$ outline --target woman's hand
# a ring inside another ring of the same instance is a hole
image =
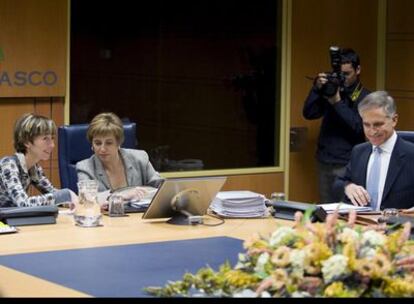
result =
[[[72,191],[73,190],[67,189],[69,192],[70,196],[70,200],[60,202],[55,205],[60,206],[68,207],[72,212],[74,210],[79,201],[79,200],[78,196]]]
[[[77,195],[71,190],[69,190],[71,198],[71,200],[69,203],[68,201],[70,210],[74,210],[76,206],[79,202],[79,199]]]
[[[100,204],[101,212],[105,212],[109,210],[109,204],[107,201],[105,204],[104,202],[101,206]]]
[[[143,187],[134,187],[136,188],[129,189],[118,194],[123,198],[124,201],[138,201],[142,199],[147,195],[148,191]]]

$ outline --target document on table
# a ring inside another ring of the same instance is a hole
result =
[[[144,208],[142,207],[148,207],[152,200],[158,190],[158,188],[148,187],[144,187],[147,191],[147,193],[141,200],[137,201],[130,201],[131,206]]]
[[[348,213],[352,210],[354,210],[358,213],[359,212],[366,212],[373,211],[371,207],[367,206],[357,206],[340,202],[339,203],[335,203],[319,204],[318,206],[322,207],[328,214],[333,213],[334,213],[337,209],[340,214],[344,214]]]
[[[251,218],[252,217],[262,217],[266,215],[265,196],[261,194],[249,191],[224,191],[218,192],[216,196],[210,206],[211,210],[217,214],[222,216],[231,217]]]
[[[124,203],[128,203],[133,206],[138,207],[144,207],[149,205],[151,201],[158,189],[153,187],[143,186],[143,187],[147,192],[143,199],[139,200],[140,201],[132,200]],[[99,192],[98,195],[98,203],[101,205],[105,204],[112,193],[108,189],[107,191]],[[117,193],[121,193],[122,191],[126,191],[131,189],[131,186],[126,188],[115,191]]]

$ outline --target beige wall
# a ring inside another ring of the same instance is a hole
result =
[[[0,0],[0,97],[28,97],[51,96],[65,96],[66,72],[67,16],[67,0]]]
[[[15,120],[24,113],[32,112],[51,117],[58,125],[63,124],[63,105],[66,87],[67,14],[67,0],[0,0],[0,118],[1,124],[0,157],[14,153],[13,144],[13,127]],[[60,185],[58,172],[57,153],[57,148],[50,161],[42,163],[46,173],[56,186]],[[15,79],[14,76],[17,71],[23,72],[24,78]],[[46,85],[42,79],[46,73]],[[53,75],[57,76],[56,83],[52,84],[55,80]],[[29,77],[33,85],[29,83]]]
[[[290,113],[291,127],[307,127],[308,134],[303,150],[290,153],[289,168],[290,172],[289,185],[290,199],[306,201],[318,201],[318,196],[314,156],[320,121],[305,121],[301,114],[303,102],[309,90],[310,82],[304,76],[314,76],[319,70],[330,70],[328,48],[332,44],[353,47],[360,53],[362,64],[362,80],[368,88],[375,90],[377,51],[377,13],[379,0],[292,0],[292,17],[291,86]],[[23,65],[31,69],[38,67],[56,69],[63,76],[66,72],[67,12],[67,0],[0,0],[0,47],[5,55],[0,64],[0,71],[19,68]],[[411,118],[414,111],[412,104],[414,97],[414,32],[414,22],[410,15],[414,8],[414,2],[407,0],[387,1],[386,70],[386,88],[396,99],[400,114],[399,129],[414,129],[414,123]],[[62,76],[62,81],[56,90],[42,90],[35,88],[18,91],[1,86],[0,96],[9,96],[9,98],[0,98],[0,119],[2,123],[2,133],[0,143],[0,157],[12,153],[12,126],[16,118],[25,112],[37,112],[51,117],[59,124],[63,124],[65,85],[66,79]],[[284,173],[270,173],[268,174],[238,175],[230,176],[224,188],[228,190],[233,189],[248,189],[269,195],[274,191],[283,191]],[[45,164],[54,183],[58,185],[57,161],[55,156],[50,164]],[[9,45],[17,45],[18,53],[11,52]],[[16,98],[22,96],[32,96],[32,98]],[[52,96],[63,96],[58,99]]]
[[[7,81],[3,81],[0,90],[0,118],[3,127],[0,144],[0,157],[14,153],[12,134],[13,124],[18,117],[27,112],[34,112],[53,118],[57,125],[64,124],[64,102],[66,77],[67,25],[67,0],[0,0],[0,46],[4,56],[0,63],[0,71],[7,71],[9,75],[14,75],[14,71],[22,70],[27,71],[39,71],[54,70],[59,76],[58,82],[55,87],[40,86],[8,86]],[[228,190],[235,189],[248,189],[269,195],[275,191],[283,191],[283,173],[270,173],[268,174],[242,175],[229,176],[224,188]],[[57,141],[55,152],[50,162],[43,163],[45,171],[56,187],[60,185],[58,173],[57,152]],[[35,81],[40,80],[36,74]],[[29,98],[19,98],[24,96]]]
[[[393,0],[388,2],[387,13],[386,40],[386,67],[385,88],[395,99],[399,116],[399,121],[397,127],[400,130],[414,130],[414,32],[414,19],[411,14],[414,10],[414,1],[406,0]]]
[[[64,102],[62,98],[46,97],[41,98],[1,98],[0,101],[1,138],[0,143],[0,158],[6,155],[10,155],[14,153],[13,142],[13,127],[16,119],[23,114],[28,112],[40,114],[53,119],[57,125],[63,124],[63,106]],[[59,188],[60,184],[58,169],[57,152],[57,139],[55,142],[56,147],[50,160],[46,162],[42,162],[42,166],[44,169],[46,174],[55,186]]]
[[[301,115],[302,107],[310,86],[310,82],[304,78],[305,75],[312,76],[318,71],[325,68],[329,70],[329,62],[328,47],[332,44],[352,47],[360,54],[362,69],[362,81],[367,88],[374,90],[383,88],[376,88],[376,77],[385,79],[385,89],[394,97],[397,104],[399,119],[397,130],[414,130],[414,71],[414,20],[411,15],[414,10],[414,1],[408,0],[370,0],[365,1],[351,0],[347,1],[311,0],[293,0],[292,29],[291,127],[306,127],[308,130],[306,142],[302,151],[290,153],[290,166],[289,191],[291,200],[314,201],[319,200],[317,177],[314,156],[319,129],[320,121],[305,121]],[[385,51],[385,67],[379,67],[385,71],[385,75],[377,75],[376,67],[377,55]],[[386,5],[386,20],[378,20],[378,9],[382,2]],[[377,37],[377,25],[385,22],[385,37]],[[385,50],[380,49],[381,45],[377,45],[377,39],[384,39]],[[343,15],[334,12],[345,12]]]
[[[320,120],[305,120],[302,115],[302,109],[304,101],[312,84],[305,76],[314,77],[319,71],[331,71],[328,48],[332,45],[338,45],[342,47],[352,47],[359,53],[362,67],[361,75],[363,84],[369,89],[374,90],[376,81],[377,25],[377,0],[293,0],[292,7],[292,26],[291,33],[292,37],[291,68],[291,96],[290,111],[291,127],[303,127],[307,129],[307,136],[302,149],[297,152],[290,152],[290,159],[289,198],[293,200],[319,202],[318,185],[315,158],[315,154],[320,125]]]

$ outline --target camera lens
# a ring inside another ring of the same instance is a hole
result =
[[[330,80],[328,80],[328,82],[323,85],[321,89],[322,96],[323,95],[329,97],[331,97],[335,95],[338,89],[338,84]]]

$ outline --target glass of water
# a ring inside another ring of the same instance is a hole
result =
[[[77,226],[84,227],[91,227],[102,226],[101,222],[102,216],[101,208],[97,200],[98,186],[98,182],[95,180],[82,180],[77,183],[79,191],[79,203],[75,206],[74,215],[74,219]]]

